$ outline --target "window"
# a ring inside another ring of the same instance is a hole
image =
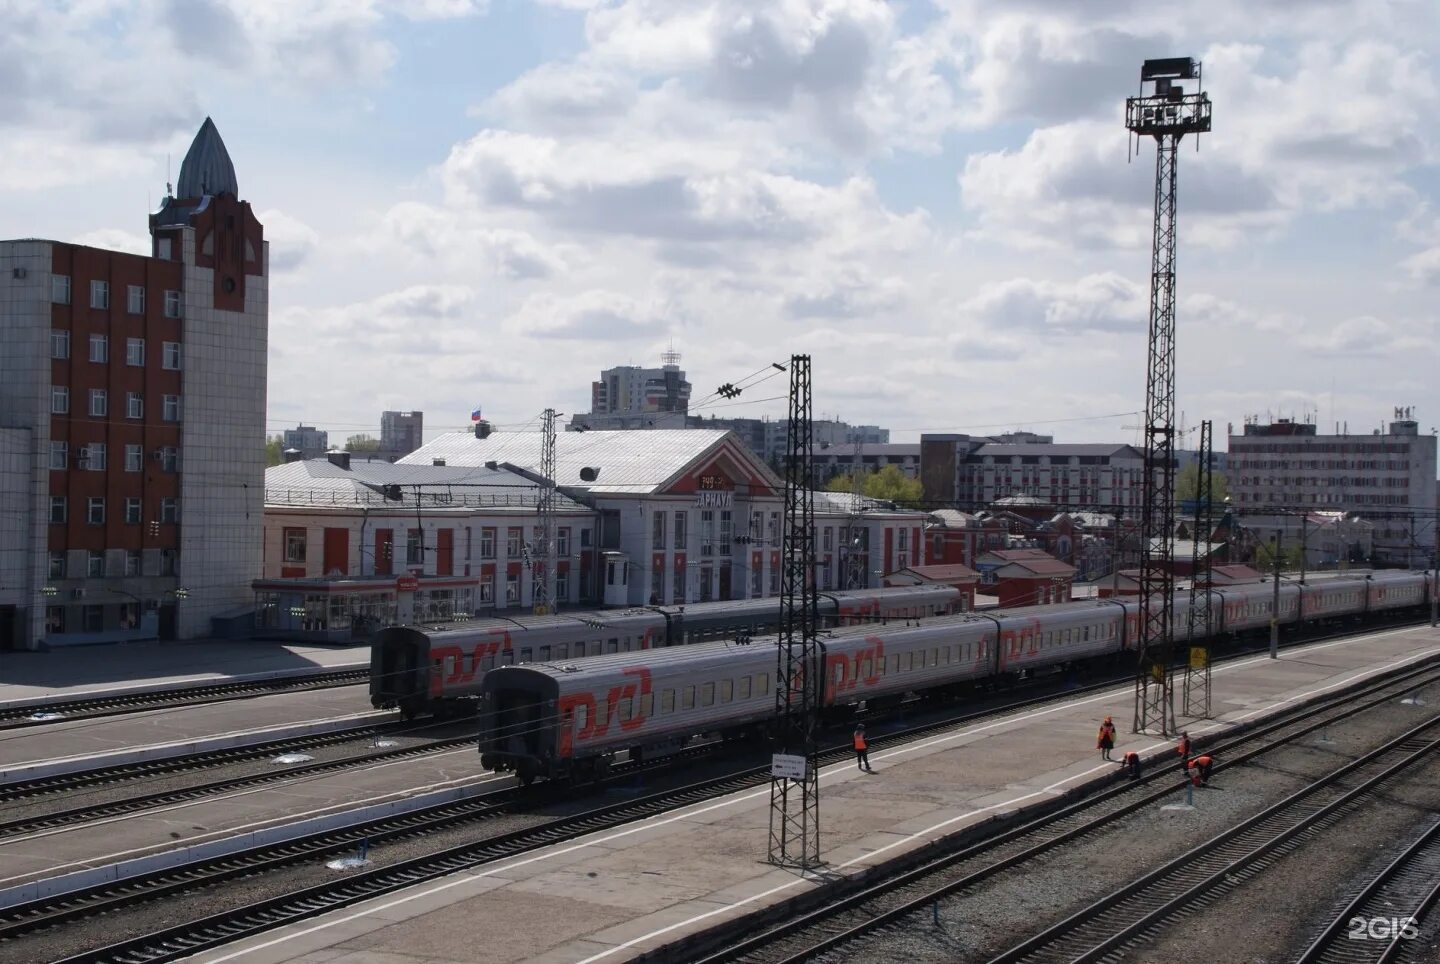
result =
[[[90,307],[97,309],[109,309],[109,285],[107,281],[92,280],[90,284]]]
[[[108,413],[108,395],[106,389],[91,389],[89,392],[89,414],[93,417],[105,417]]]
[[[707,707],[713,705],[715,694],[715,685],[712,681],[702,684],[700,696],[700,705]]]
[[[776,596],[780,590],[780,573],[778,565],[772,566],[769,572],[769,593]]]
[[[557,528],[556,551],[558,559],[564,559],[569,557],[570,537],[571,530],[567,527]]]
[[[178,550],[174,549],[163,549],[161,553],[161,576],[173,576],[178,574]]]
[[[759,567],[754,567],[751,569],[750,592],[751,598],[761,598],[763,591],[763,570]]]
[[[686,602],[685,583],[686,569],[683,566],[673,569],[673,582],[672,603],[677,604],[682,604]]]
[[[142,521],[142,503],[140,498],[134,497],[127,497],[125,501],[125,509],[124,520],[126,524],[139,525]]]
[[[555,573],[555,597],[556,601],[561,602],[567,601],[569,597],[568,584],[568,570],[560,569]]]
[[[178,448],[166,446],[161,449],[161,467],[163,472],[172,473],[178,471]]]
[[[125,576],[136,576],[140,575],[141,565],[141,554],[140,550],[126,550],[124,569]]]
[[[181,318],[181,292],[167,289],[164,296],[164,316],[168,318]]]
[[[732,681],[726,680],[720,683],[720,703],[727,703],[731,702],[733,697],[733,685]]]
[[[127,311],[131,314],[143,314],[145,309],[145,290],[143,286],[137,285],[129,285],[127,288]]]
[[[284,530],[285,561],[291,563],[302,563],[306,562],[307,538],[306,530],[299,528],[288,528]]]
[[[180,395],[163,395],[163,408],[162,417],[164,421],[171,422],[180,422],[181,412]]]
[[[718,537],[719,541],[719,555],[731,555],[733,524],[732,512],[728,510],[720,510],[720,525]]]
[[[656,511],[652,517],[652,550],[663,550],[665,546],[666,522],[666,514],[662,511]]]
[[[702,555],[714,555],[715,519],[713,510],[705,509],[700,512],[700,545],[699,550]]]
[[[87,501],[87,524],[92,525],[103,525],[105,521],[105,499],[102,497],[89,497]]]
[[[135,392],[127,392],[126,417],[132,419],[143,419],[143,394]]]
[[[96,363],[108,363],[108,336],[101,334],[91,334],[89,338],[89,361]]]
[[[126,362],[127,366],[144,367],[145,342],[144,338],[127,338],[126,349]]]
[[[69,413],[69,391],[68,387],[62,386],[52,386],[51,413],[63,415]]]
[[[179,522],[179,499],[175,497],[167,497],[161,499],[161,522],[173,524]]]
[[[65,577],[65,564],[66,554],[62,551],[53,551],[49,553],[49,562],[48,577],[52,579],[59,579]]]
[[[160,237],[156,239],[156,257],[163,260],[172,260],[172,239],[169,237]]]
[[[66,523],[68,517],[67,512],[67,504],[66,497],[62,496],[52,496],[50,499],[50,524],[62,524]]]
[[[683,510],[675,512],[674,527],[674,549],[678,551],[682,551],[686,549],[686,527],[687,513]]]
[[[494,559],[496,554],[496,529],[493,527],[485,527],[481,529],[480,553],[481,559]]]
[[[482,604],[493,605],[494,601],[494,584],[493,577],[483,577],[479,584],[480,593],[479,600]]]
[[[512,559],[519,557],[521,554],[522,533],[523,531],[521,527],[507,527],[507,556]]]
[[[167,370],[181,370],[181,345],[177,342],[163,342],[162,367]]]
[[[64,275],[52,275],[52,302],[58,304],[71,304],[71,277]]]
[[[50,451],[49,468],[56,470],[63,470],[67,468],[68,464],[68,444],[64,441],[54,441],[52,440],[50,444]]]
[[[506,605],[511,606],[518,605],[520,600],[520,578],[518,574],[507,574],[506,597]]]
[[[664,689],[661,695],[661,713],[673,713],[675,706],[675,689]]]
[[[70,332],[65,330],[51,329],[51,358],[60,360],[68,359],[70,355]]]
[[[142,471],[143,461],[143,450],[141,445],[137,444],[127,444],[125,447],[125,453],[124,470],[127,472],[138,472]]]
[[[104,576],[104,552],[96,550],[90,550],[87,554],[87,578],[100,578]]]
[[[59,634],[65,632],[65,607],[61,606],[46,606],[45,629],[46,634]]]
[[[407,565],[423,565],[424,560],[423,553],[424,549],[423,542],[423,530],[419,529],[407,529],[406,560]]]
[[[695,685],[686,685],[681,692],[681,709],[693,709],[695,705]]]
[[[79,468],[95,471],[105,471],[107,467],[107,447],[105,443],[92,443],[85,446],[81,446],[79,450]]]
[[[650,599],[651,605],[660,605],[663,601],[663,594],[664,590],[663,577],[663,566],[660,562],[656,562],[653,566],[651,576]]]

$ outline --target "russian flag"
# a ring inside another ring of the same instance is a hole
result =
[[[472,422],[476,422],[481,421],[481,409],[482,408],[478,407],[472,411],[471,418]]]

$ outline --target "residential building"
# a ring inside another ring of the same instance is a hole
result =
[[[1038,548],[987,551],[978,558],[975,567],[980,573],[981,586],[998,597],[998,603],[1001,608],[1056,604],[1070,601],[1075,569]]]
[[[1132,446],[1112,443],[1094,444],[1057,444],[1047,441],[1002,441],[957,434],[921,435],[921,476],[926,501],[935,506],[972,510],[1006,497],[1027,496],[1052,510],[1138,511],[1142,501],[1144,454]]]
[[[423,443],[423,411],[402,412],[389,410],[382,412],[379,456],[392,461],[409,454],[419,448]]]
[[[1265,424],[1256,419],[1247,420],[1241,435],[1229,435],[1230,489],[1233,503],[1248,527],[1269,527],[1265,517],[1308,510],[1358,514],[1373,523],[1374,560],[1381,564],[1424,567],[1431,558],[1436,539],[1437,443],[1435,433],[1422,434],[1411,409],[1397,409],[1385,432],[1378,428],[1370,434],[1319,434],[1314,423],[1280,419]]]
[[[600,379],[592,384],[592,398],[591,411],[592,415],[627,415],[661,413],[683,413],[687,410],[691,393],[691,384],[686,380],[684,371],[679,368],[680,354],[668,350],[663,356],[661,368],[645,368],[637,366],[619,366],[602,372]]]
[[[187,638],[208,634],[213,617],[250,602],[249,583],[260,571],[268,321],[268,257],[263,228],[238,190],[233,164],[213,122],[207,117],[182,162],[178,182],[149,220],[152,253],[146,256],[49,240],[0,241],[0,339],[0,500],[19,521],[4,522],[7,597],[0,596],[1,645],[33,648],[150,637]]]
[[[282,445],[283,450],[292,454],[292,459],[308,460],[321,457],[329,450],[328,433],[312,426],[307,426],[302,423],[294,429],[287,429],[283,432]]]
[[[822,484],[838,476],[850,476],[855,470],[857,458],[861,473],[874,473],[888,466],[895,466],[910,479],[918,478],[920,471],[920,443],[897,444],[885,443],[833,446],[828,443],[816,444],[812,459],[817,483]]]

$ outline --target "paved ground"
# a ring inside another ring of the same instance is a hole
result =
[[[785,897],[810,884],[764,863],[769,816],[768,789],[751,791],[388,896],[195,957],[199,961],[397,964],[401,962],[619,962],[685,934]],[[876,775],[861,774],[851,765],[836,765],[822,773],[822,855],[833,872],[850,873],[963,826],[1037,803],[1115,767],[1099,761],[1092,747],[1097,720],[1109,713],[1122,722],[1131,719],[1133,691],[1125,687],[966,728],[872,755]],[[1264,716],[1387,667],[1440,654],[1440,633],[1428,628],[1381,632],[1284,653],[1277,661],[1258,656],[1215,669],[1213,708],[1221,720],[1188,727],[1198,735]],[[1171,743],[1122,730],[1116,756],[1129,749],[1173,761]]]

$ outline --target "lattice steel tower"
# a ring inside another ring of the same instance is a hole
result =
[[[818,596],[815,581],[814,522],[811,401],[811,368],[809,355],[793,355],[790,364],[789,431],[785,484],[785,528],[782,546],[782,620],[779,638],[776,695],[778,742],[772,770],[769,863],[804,869],[820,866],[818,752],[815,738],[822,676],[818,635]]]
[[[1144,61],[1139,96],[1126,99],[1126,126],[1135,136],[1153,136],[1157,148],[1145,418],[1146,448],[1144,464],[1138,660],[1133,730],[1140,733],[1156,726],[1163,735],[1174,732],[1174,689],[1171,668],[1174,584],[1172,565],[1175,515],[1174,492],[1175,466],[1175,301],[1177,158],[1178,146],[1184,134],[1209,132],[1211,125],[1211,103],[1201,87],[1200,63],[1186,57]],[[1197,91],[1186,94],[1183,84],[1191,82]]]
[[[555,587],[556,560],[555,555],[555,490],[556,460],[555,409],[547,408],[543,415],[543,435],[540,471],[542,478],[537,500],[536,544],[532,548],[532,597],[534,613],[541,616],[556,610]]]
[[[1215,526],[1212,501],[1213,465],[1213,442],[1212,421],[1206,420],[1201,423],[1193,533],[1192,578],[1188,619],[1189,654],[1185,664],[1182,688],[1182,715],[1194,718],[1209,718],[1211,714],[1210,638],[1212,622],[1212,556],[1209,542]]]

